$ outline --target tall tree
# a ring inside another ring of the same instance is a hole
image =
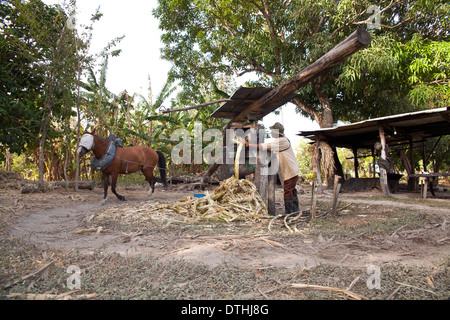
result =
[[[15,0],[4,1],[2,8],[11,14],[3,16],[3,25],[6,37],[13,46],[4,48],[10,54],[8,62],[12,65],[25,62],[25,67],[20,67],[31,75],[31,79],[40,79],[36,81],[25,81],[23,91],[28,92],[33,90],[35,94],[28,94],[27,97],[34,97],[33,101],[25,106],[23,102],[21,107],[23,114],[18,115],[20,120],[27,120],[27,114],[34,119],[34,132],[38,131],[39,161],[39,186],[43,185],[45,143],[52,126],[52,121],[64,115],[63,107],[68,107],[66,97],[71,94],[75,84],[76,65],[76,44],[78,40],[67,26],[70,13],[60,6],[48,6],[39,0],[31,0],[26,2]],[[7,93],[9,100],[9,105],[13,104],[20,105],[21,95],[16,92],[21,89],[13,86]],[[74,7],[73,0],[67,7]],[[15,47],[18,51],[10,52]],[[23,79],[23,74],[18,77]],[[14,131],[10,126],[9,130]]]
[[[39,110],[42,99],[41,91],[44,81],[43,76],[35,71],[35,53],[39,51],[28,31],[28,27],[16,5],[18,1],[1,1],[0,6],[0,27],[2,31],[0,35],[0,138],[0,144],[14,153],[19,154],[28,148],[35,146],[37,142],[35,138],[38,134],[40,126]],[[0,152],[1,161],[5,152]]]
[[[360,52],[358,56],[339,65],[326,74],[321,75],[308,85],[298,90],[300,96],[293,101],[300,111],[318,122],[321,127],[331,127],[336,121],[389,114],[414,107],[407,97],[410,87],[406,84],[398,84],[399,62],[393,53],[397,43],[404,43],[412,39],[413,34],[421,33],[440,42],[448,36],[448,4],[444,1],[410,1],[392,0],[370,1],[366,0],[320,1],[298,0],[294,1],[278,0],[206,0],[158,0],[158,6],[153,13],[159,19],[164,47],[161,51],[162,57],[175,63],[174,75],[181,81],[184,91],[195,94],[204,82],[214,83],[216,75],[223,73],[238,76],[251,73],[256,79],[250,85],[275,86],[295,74],[328,51],[358,27],[364,27],[372,17],[368,10],[373,5],[379,6],[379,25],[382,29],[373,31],[373,40],[370,47]]]

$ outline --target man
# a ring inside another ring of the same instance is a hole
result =
[[[260,149],[274,152],[276,153],[281,174],[281,179],[284,190],[284,195],[285,213],[288,214],[299,211],[299,203],[296,188],[299,172],[298,164],[292,147],[290,142],[284,135],[284,129],[283,125],[277,122],[272,126],[270,127],[271,131],[272,141],[256,145],[250,144],[245,140],[246,147],[251,146]]]

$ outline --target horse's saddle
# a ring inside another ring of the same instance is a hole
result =
[[[108,140],[114,142],[116,146],[123,147],[122,144],[122,139],[116,138],[115,137],[112,133],[108,138]]]
[[[101,157],[102,158],[98,159],[94,156],[91,160],[90,165],[93,170],[97,170],[102,171],[106,169],[111,163],[114,158],[116,151],[116,146],[120,147],[124,147],[122,145],[122,140],[120,139],[116,139],[114,135],[111,134],[108,138],[109,142],[105,152]]]

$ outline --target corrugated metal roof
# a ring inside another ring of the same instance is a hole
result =
[[[235,117],[251,105],[251,104],[259,99],[272,90],[272,88],[260,87],[240,87],[230,98],[231,101],[226,102],[213,112],[211,116],[215,118],[223,118],[232,119]],[[262,108],[247,115],[247,120],[255,121],[262,119],[266,115],[275,110],[279,107],[289,102],[297,96],[297,94],[293,93],[285,97],[275,105],[265,106]]]
[[[415,141],[422,141],[424,138],[450,134],[450,107],[433,109],[416,112],[400,114],[377,118],[340,126],[333,128],[326,128],[310,131],[301,131],[297,134],[313,140],[327,140],[339,147],[350,147],[367,148],[373,146],[374,142],[379,141],[379,125],[382,125],[387,135],[387,143],[406,143],[411,138]]]

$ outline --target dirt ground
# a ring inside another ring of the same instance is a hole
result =
[[[381,192],[341,193],[338,208],[344,208],[338,215],[312,221],[300,226],[297,232],[290,232],[281,221],[268,227],[271,219],[258,221],[225,223],[193,220],[176,214],[148,214],[148,205],[154,203],[171,203],[193,195],[194,191],[181,191],[171,187],[167,191],[158,186],[150,201],[146,188],[138,186],[132,188],[119,187],[119,193],[125,195],[128,201],[120,202],[111,193],[106,203],[102,203],[103,189],[72,191],[59,188],[43,193],[22,194],[16,189],[3,189],[0,198],[0,238],[2,245],[0,276],[0,296],[7,299],[15,298],[24,299],[44,294],[49,298],[87,298],[80,293],[99,299],[224,299],[333,299],[350,298],[346,293],[322,290],[292,288],[293,283],[305,283],[351,290],[368,299],[447,299],[450,295],[449,259],[450,247],[450,199],[418,199],[418,194],[396,194],[390,199],[383,198]],[[65,284],[68,274],[64,273],[69,265],[81,265],[85,287],[75,293],[63,294],[69,290]],[[327,208],[331,207],[331,194],[327,193],[319,198],[319,207]],[[302,209],[309,209],[311,195],[307,192],[299,197]],[[283,212],[282,193],[277,190],[277,210]],[[377,275],[382,287],[373,288],[370,283]],[[171,277],[165,274],[166,270],[177,266]],[[147,265],[142,272],[142,262]]]

